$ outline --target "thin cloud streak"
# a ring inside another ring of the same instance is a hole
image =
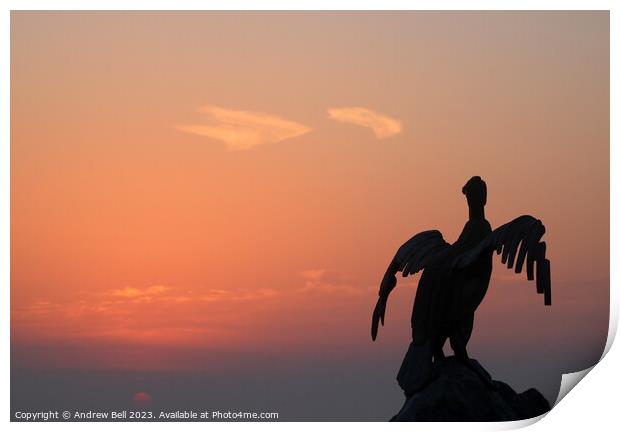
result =
[[[142,297],[150,298],[150,296],[160,294],[170,290],[169,287],[157,285],[142,289],[131,287],[126,287],[122,289],[112,291],[110,295],[115,297],[134,298],[144,298]]]
[[[402,123],[398,120],[363,107],[342,107],[340,108],[329,108],[328,111],[329,118],[340,122],[349,123],[364,127],[370,128],[378,139],[384,139],[402,132]]]
[[[198,111],[208,116],[208,124],[180,125],[174,127],[178,130],[211,138],[225,143],[228,150],[247,150],[261,145],[275,143],[307,133],[312,129],[306,126],[274,115],[257,112],[232,110],[210,105],[201,107]]]
[[[30,343],[45,341],[69,342],[88,339],[92,343],[124,343],[153,344],[161,346],[223,346],[238,343],[248,343],[249,329],[266,331],[280,325],[275,319],[285,308],[299,311],[297,318],[301,325],[315,318],[316,304],[324,304],[326,296],[331,296],[336,304],[348,305],[352,301],[361,301],[371,292],[370,288],[359,287],[348,277],[332,270],[318,269],[302,272],[298,285],[282,290],[268,289],[201,289],[197,291],[158,284],[144,287],[127,286],[122,288],[96,292],[87,291],[76,294],[74,298],[59,302],[42,299],[11,309],[12,335]],[[239,321],[240,316],[244,316],[244,322]]]

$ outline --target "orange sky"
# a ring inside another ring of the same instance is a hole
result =
[[[553,263],[554,305],[546,309],[532,284],[501,269],[498,259],[488,298],[481,307],[473,343],[486,348],[505,337],[515,338],[515,345],[584,344],[600,340],[607,321],[609,278],[609,31],[607,13],[93,13],[11,13],[11,321],[13,345],[82,344],[95,347],[118,346],[126,355],[142,345],[165,353],[180,347],[271,352],[401,349],[406,347],[415,279],[399,285],[388,307],[388,318],[376,344],[370,345],[370,315],[383,271],[398,246],[418,231],[437,227],[452,242],[466,221],[467,209],[460,188],[471,175],[482,175],[489,187],[487,217],[495,227],[521,214],[534,214],[547,225],[548,254]],[[162,354],[124,366],[147,368],[182,367]],[[112,367],[113,360],[91,359],[88,367]],[[186,358],[183,367],[199,367]]]

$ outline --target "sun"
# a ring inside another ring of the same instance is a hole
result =
[[[132,401],[134,405],[135,406],[139,408],[145,408],[150,406],[152,402],[152,398],[150,394],[146,392],[138,392],[133,395]]]

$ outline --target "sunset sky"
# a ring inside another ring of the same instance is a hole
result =
[[[543,220],[552,267],[553,307],[545,307],[533,284],[503,268],[497,258],[489,292],[478,312],[469,352],[497,378],[520,390],[536,386],[553,402],[561,373],[586,368],[599,358],[607,335],[609,304],[609,15],[605,12],[216,13],[212,12],[12,12],[11,25],[11,356],[13,369],[47,374],[61,389],[63,381],[55,371],[72,371],[71,383],[84,371],[189,376],[293,376],[304,382],[310,395],[330,391],[329,385],[362,399],[360,416],[393,415],[401,402],[395,376],[410,338],[410,314],[418,277],[401,280],[389,301],[386,322],[374,344],[370,338],[370,319],[381,277],[397,248],[419,230],[438,229],[453,243],[467,219],[467,206],[460,187],[473,175],[481,175],[488,185],[487,218],[494,228],[524,213]],[[13,403],[25,403],[21,392],[30,383],[12,379]],[[282,377],[272,399],[276,410],[290,382]],[[242,380],[220,384],[233,394],[244,386]],[[342,386],[328,378],[348,370]],[[339,411],[355,418],[355,407]],[[168,397],[151,390],[154,401]],[[311,417],[296,406],[289,411]]]

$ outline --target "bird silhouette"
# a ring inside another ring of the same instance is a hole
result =
[[[388,296],[397,284],[396,274],[401,271],[403,278],[422,271],[416,294],[411,321],[412,329],[412,340],[396,379],[408,397],[418,391],[431,381],[434,368],[444,359],[443,346],[448,338],[456,358],[471,366],[477,364],[469,361],[466,347],[473,329],[474,313],[486,294],[491,276],[493,252],[501,253],[501,262],[520,274],[525,265],[528,280],[536,280],[537,292],[544,295],[544,305],[551,305],[550,261],[546,258],[546,243],[540,241],[546,230],[541,221],[529,215],[520,216],[494,230],[485,218],[484,210],[487,194],[486,184],[478,175],[470,179],[462,189],[469,207],[469,218],[456,242],[449,245],[438,230],[424,231],[414,236],[400,247],[388,267],[380,286],[378,301],[372,315],[371,336],[376,339],[379,323],[384,324]]]

